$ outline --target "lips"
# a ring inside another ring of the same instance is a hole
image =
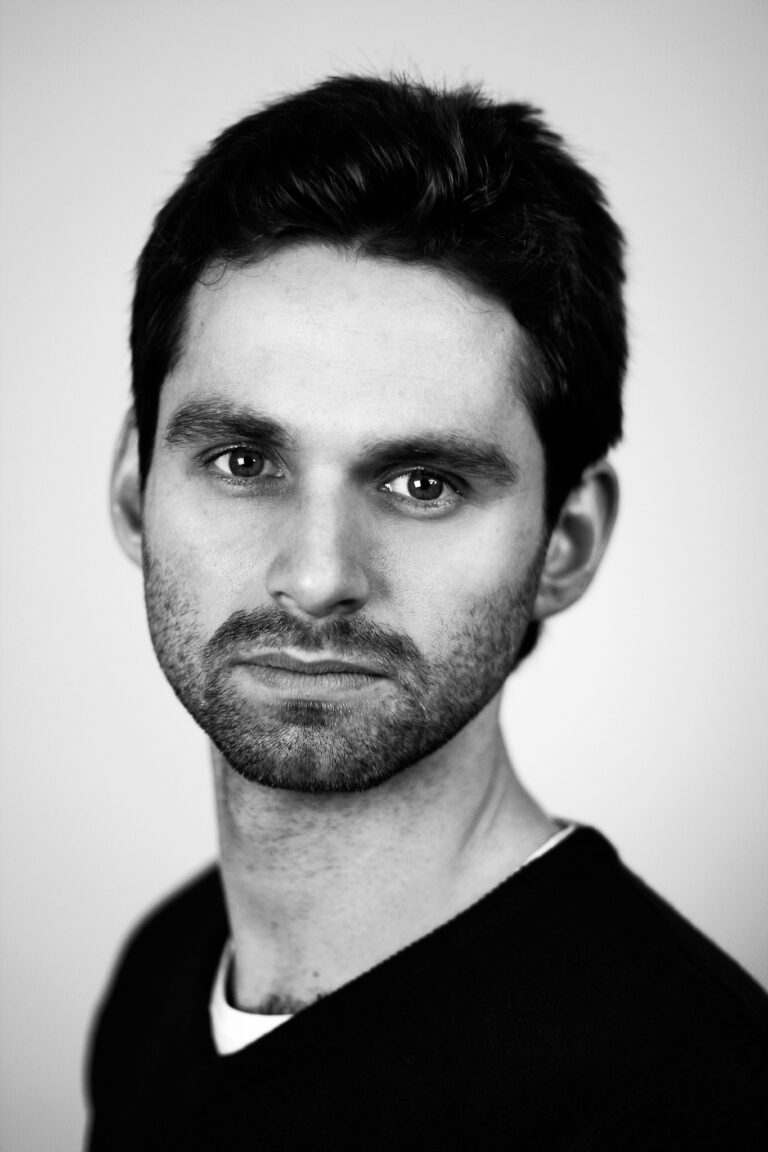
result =
[[[309,654],[300,656],[285,651],[269,650],[262,652],[254,652],[238,655],[237,664],[243,664],[303,676],[363,676],[370,680],[373,675],[379,679],[385,674],[381,668],[368,664],[362,664],[355,660],[343,660],[333,657],[322,657],[316,658]]]
[[[286,706],[299,705],[303,707],[339,709],[354,705],[372,695],[377,697],[392,690],[394,681],[379,667],[321,654],[315,655],[281,650],[262,650],[237,654],[231,663],[246,690],[267,705],[279,702]]]
[[[330,658],[297,657],[284,651],[266,651],[241,656],[240,661],[246,664],[275,669],[308,676],[321,676],[336,674],[352,676],[381,677],[383,674],[380,668],[356,662]]]

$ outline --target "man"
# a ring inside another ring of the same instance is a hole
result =
[[[598,188],[527,105],[494,105],[473,90],[437,92],[415,83],[347,77],[279,102],[222,133],[161,211],[139,263],[132,329],[134,407],[121,440],[114,475],[114,521],[126,552],[144,567],[148,619],[156,654],[173,690],[212,740],[221,842],[221,863],[147,919],[127,947],[98,1021],[91,1063],[92,1149],[570,1149],[756,1147],[767,1118],[768,1012],[764,995],[740,970],[629,873],[599,833],[551,819],[518,783],[497,723],[504,679],[533,646],[542,622],[579,599],[597,570],[615,521],[618,483],[605,455],[621,434],[621,385],[625,364],[621,237]]]

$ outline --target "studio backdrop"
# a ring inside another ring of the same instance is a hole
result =
[[[547,624],[542,644],[507,690],[503,718],[512,757],[525,783],[550,812],[600,826],[638,872],[765,983],[768,979],[766,900],[768,721],[766,372],[768,6],[760,0],[372,0],[2,0],[2,533],[2,1087],[0,1144],[11,1152],[70,1152],[81,1140],[84,1116],[81,1076],[89,1022],[126,929],[150,904],[213,857],[216,847],[206,744],[157,670],[145,628],[140,572],[128,565],[111,537],[106,494],[112,449],[128,400],[127,325],[133,266],[154,214],[199,150],[224,126],[268,99],[333,73],[406,71],[433,81],[482,82],[493,97],[534,101],[603,183],[628,239],[631,360],[627,384],[626,439],[614,458],[623,486],[619,523],[604,567],[582,605]]]

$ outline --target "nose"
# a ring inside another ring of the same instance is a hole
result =
[[[367,574],[365,530],[348,501],[327,494],[323,497],[300,499],[292,509],[284,508],[284,517],[278,529],[278,548],[267,573],[267,592],[280,606],[294,614],[315,619],[347,615],[359,610],[370,597],[370,582]]]

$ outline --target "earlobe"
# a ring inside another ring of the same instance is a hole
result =
[[[110,496],[110,507],[113,526],[117,539],[127,556],[140,566],[142,562],[142,509],[137,430],[133,413],[131,409],[125,417],[117,443],[111,479]]]
[[[581,485],[569,495],[560,513],[549,542],[534,608],[534,618],[542,620],[568,607],[581,597],[593,579],[607,547],[618,512],[619,490],[616,473],[608,461],[601,461],[585,471]]]

